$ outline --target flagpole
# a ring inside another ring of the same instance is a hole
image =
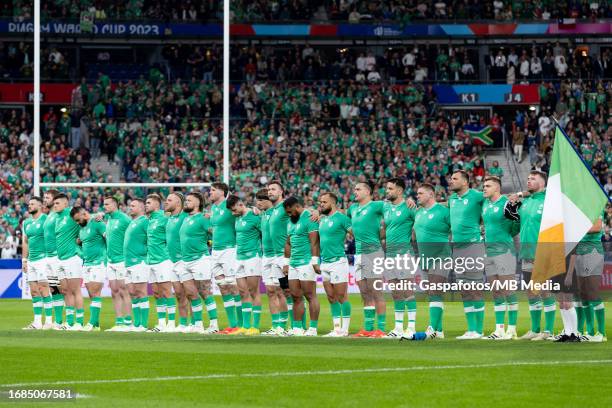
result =
[[[606,192],[604,188],[599,180],[593,173],[589,165],[587,164],[582,155],[569,136],[565,132],[559,123],[557,119],[554,114],[550,116],[556,124],[559,129],[568,142],[589,172],[589,173],[593,178],[596,182],[599,187],[607,198],[609,203],[612,203],[612,199]]]

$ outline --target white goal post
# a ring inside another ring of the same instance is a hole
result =
[[[34,52],[33,117],[33,185],[34,195],[39,196],[41,187],[49,188],[62,187],[66,188],[71,187],[82,188],[95,187],[123,188],[144,187],[210,187],[211,183],[141,183],[119,182],[100,183],[84,182],[64,182],[60,183],[48,182],[40,182],[41,165],[40,154],[40,72],[40,35],[41,31],[40,12],[40,0],[34,0]],[[230,130],[229,111],[229,93],[230,89],[229,66],[230,14],[229,1],[224,1],[223,33],[223,154],[223,182],[229,184],[230,171],[229,150],[229,134]]]

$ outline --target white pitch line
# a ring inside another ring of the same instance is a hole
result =
[[[523,361],[503,363],[478,364],[466,365],[424,366],[378,368],[317,371],[283,372],[254,373],[234,374],[215,374],[191,376],[174,376],[94,380],[55,381],[45,382],[37,382],[6,384],[1,384],[0,387],[19,387],[45,385],[71,385],[94,384],[149,382],[182,381],[220,379],[253,378],[279,377],[348,374],[375,373],[439,370],[464,369],[493,368],[523,366],[547,366],[562,365],[585,364],[612,364],[612,359],[606,359],[604,360],[576,360],[554,361]]]

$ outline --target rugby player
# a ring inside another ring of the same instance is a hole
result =
[[[143,332],[147,330],[149,315],[149,304],[147,292],[147,285],[149,278],[149,269],[145,262],[147,258],[147,230],[149,221],[145,215],[145,202],[139,198],[135,198],[129,204],[129,214],[132,219],[125,233],[124,246],[124,250],[126,273],[126,279],[128,283],[128,288],[132,301],[132,310],[134,317],[134,326],[129,328],[130,331],[139,332]]]
[[[527,182],[528,197],[524,197],[524,193],[519,193],[510,197],[511,204],[506,205],[505,215],[511,219],[520,221],[520,237],[521,247],[520,252],[522,279],[526,282],[530,282],[533,268],[545,198],[547,175],[540,171],[535,170],[530,172]],[[531,321],[531,329],[520,339],[539,341],[551,337],[554,329],[556,302],[554,295],[547,291],[538,292],[530,290],[527,292]],[[541,327],[541,321],[542,309],[544,309],[545,319],[545,326],[542,332]]]
[[[241,329],[230,334],[235,335],[241,334],[250,335],[260,335],[260,323],[262,307],[259,287],[261,280],[262,267],[261,258],[261,218],[248,209],[240,198],[235,195],[229,195],[226,201],[227,207],[236,219],[235,223],[236,239],[236,275],[237,285],[240,292],[242,305],[243,323]]]
[[[284,208],[290,218],[290,222],[287,228],[287,239],[284,254],[286,259],[283,271],[288,277],[289,285],[294,304],[293,312],[294,316],[293,325],[289,335],[294,336],[317,336],[318,319],[320,308],[316,292],[316,275],[320,273],[319,258],[320,254],[318,224],[311,220],[311,215],[309,211],[305,210],[301,202],[295,197],[289,197],[283,201]],[[308,300],[310,323],[308,330],[304,332],[302,322],[305,311],[303,296]]]
[[[213,275],[220,290],[229,323],[229,327],[221,331],[222,334],[228,334],[238,330],[242,325],[242,307],[235,276],[236,253],[235,218],[227,208],[225,200],[230,188],[224,183],[216,182],[211,185],[209,196],[211,203],[210,215],[212,238],[211,266]]]
[[[89,212],[82,207],[75,206],[71,210],[70,215],[75,222],[81,226],[79,233],[79,239],[82,249],[82,255],[84,267],[83,279],[91,301],[90,306],[90,321],[83,327],[82,331],[100,331],[100,315],[102,304],[101,292],[106,275],[106,249],[105,236],[106,228],[105,224],[92,218]]]
[[[356,247],[355,262],[355,276],[362,298],[364,306],[364,328],[354,335],[354,337],[385,337],[386,304],[381,291],[373,289],[375,282],[381,280],[381,276],[375,276],[373,269],[374,258],[383,258],[381,239],[381,224],[384,212],[384,201],[372,201],[375,184],[370,181],[356,183],[354,189],[355,203],[351,205],[347,213],[350,218]],[[376,316],[377,328],[375,331],[374,320]]]
[[[31,216],[24,221],[22,227],[23,232],[22,251],[22,264],[23,272],[29,285],[32,298],[34,317],[33,322],[24,328],[25,330],[40,329],[48,330],[53,328],[52,315],[53,299],[50,293],[49,285],[47,275],[45,257],[46,253],[45,248],[45,240],[44,224],[48,215],[43,213],[43,200],[39,197],[32,197],[28,203],[28,212]],[[45,321],[44,326],[42,322],[43,307],[44,307]]]
[[[211,224],[209,219],[202,213],[205,203],[204,196],[198,192],[189,192],[185,198],[184,212],[189,216],[183,222],[179,232],[181,248],[181,253],[184,264],[179,278],[184,288],[186,297],[191,303],[194,324],[190,330],[180,326],[182,331],[205,334],[219,333],[216,304],[212,292],[212,277],[211,259],[209,255],[208,246]],[[202,302],[199,296],[203,298],[209,315],[210,323],[207,329],[203,329]]]
[[[465,265],[469,262],[470,267],[465,266],[465,271],[460,273],[455,264],[456,279],[465,283],[483,282],[484,272],[478,265],[484,261],[485,253],[482,241],[480,225],[482,208],[484,201],[483,193],[470,188],[469,174],[463,170],[457,170],[451,176],[449,186],[453,193],[449,198],[450,219],[453,244],[453,258],[456,263],[461,261]],[[456,338],[461,340],[482,338],[483,334],[484,313],[485,309],[483,295],[480,290],[462,290],[463,304],[467,322],[467,331]],[[478,258],[481,262],[477,262]]]
[[[160,195],[156,194],[148,194],[145,204],[146,215],[149,219],[147,230],[147,264],[150,270],[150,280],[156,301],[156,307],[158,322],[156,326],[148,331],[153,332],[162,332],[166,331],[166,325],[167,306],[169,299],[173,299],[172,295],[173,267],[169,257],[166,239],[166,226],[168,219],[161,208],[162,204],[162,199]]]
[[[386,201],[384,207],[384,215],[386,251],[385,258],[400,259],[399,266],[390,270],[384,268],[385,280],[393,284],[402,284],[409,280],[413,281],[417,270],[412,268],[410,264],[406,265],[404,256],[414,259],[414,255],[411,245],[411,241],[416,210],[408,207],[404,199],[405,183],[402,178],[390,178],[386,184]],[[407,289],[394,289],[391,293],[394,301],[395,327],[385,337],[398,339],[403,335],[407,338],[412,338],[415,332],[417,306],[414,292]],[[404,316],[407,310],[408,324],[404,331]]]
[[[104,200],[104,210],[107,222],[105,240],[106,238],[108,264],[107,265],[107,274],[116,317],[114,326],[106,331],[125,331],[132,326],[132,314],[130,297],[127,285],[127,278],[125,266],[124,241],[126,231],[131,220],[129,216],[123,212],[119,210],[119,204],[117,200],[114,196],[107,196]]]
[[[178,299],[179,311],[179,322],[180,332],[184,332],[186,328],[188,316],[188,301],[185,295],[183,287],[180,281],[180,277],[183,272],[184,264],[182,260],[180,237],[180,229],[187,215],[183,210],[184,198],[182,193],[174,192],[169,194],[166,198],[164,207],[168,215],[168,219],[166,227],[166,240],[170,259],[173,264],[172,284],[176,299],[172,297],[167,299],[168,324],[165,331],[176,331],[176,304]]]
[[[421,263],[420,267],[423,273],[423,279],[433,285],[443,283],[448,281],[449,272],[444,265],[444,260],[451,256],[451,252],[449,236],[451,231],[449,208],[436,202],[435,187],[427,183],[422,183],[417,191],[417,201],[420,207],[415,214],[414,230]],[[430,323],[426,331],[427,337],[431,339],[436,338],[444,338],[443,325],[443,316],[444,306],[442,292],[433,288],[429,290],[429,317]]]
[[[54,319],[53,330],[63,330],[66,328],[63,322],[64,299],[64,295],[68,288],[60,286],[59,269],[59,261],[57,257],[57,247],[55,229],[55,222],[57,215],[53,209],[54,201],[55,197],[60,193],[56,190],[52,189],[45,192],[43,196],[44,206],[47,211],[47,216],[43,226],[44,230],[45,260],[45,270],[53,301]]]
[[[501,194],[501,179],[494,176],[484,178],[483,194],[485,201],[482,208],[482,218],[485,230],[485,245],[486,249],[485,270],[487,281],[495,285],[493,293],[495,322],[495,331],[482,339],[501,340],[517,339],[516,329],[518,310],[518,299],[516,293],[503,289],[503,284],[508,281],[515,280],[516,266],[516,258],[513,238],[519,231],[519,223],[508,219],[504,215],[504,209],[509,199]],[[508,310],[508,326],[505,330],[505,314]]]
[[[273,205],[267,189],[261,189],[256,194],[256,207],[261,213],[261,224],[262,246],[262,279],[266,288],[266,292],[269,300],[269,306],[272,323],[272,327],[268,330],[260,334],[270,336],[281,335],[285,334],[284,325],[281,316],[280,304],[286,304],[283,289],[280,288],[279,279],[283,277],[282,270],[273,267],[275,255],[273,238],[270,229],[270,220],[273,210]]]
[[[60,278],[61,285],[66,288],[66,321],[68,330],[79,331],[83,328],[84,316],[83,301],[81,291],[82,265],[82,260],[78,253],[77,242],[80,227],[70,216],[71,208],[68,207],[69,200],[67,195],[60,193],[54,197],[53,208],[56,214],[55,227],[55,232],[57,248],[58,266],[58,274]]]
[[[324,192],[319,195],[319,211],[322,216],[319,222],[319,227],[321,262],[320,266],[324,287],[331,309],[333,329],[326,337],[348,337],[351,315],[351,306],[348,296],[348,287],[349,265],[345,252],[345,243],[346,235],[352,233],[350,219],[344,214],[338,211],[337,204],[338,198],[334,193]]]

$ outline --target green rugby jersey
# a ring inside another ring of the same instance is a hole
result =
[[[262,238],[263,256],[268,257],[275,257],[274,243],[270,228],[270,220],[273,209],[271,208],[261,213],[261,230]]]
[[[226,202],[225,200],[218,205],[214,204],[211,207],[211,212],[210,221],[212,228],[212,250],[222,250],[236,247],[235,219],[230,210],[226,206]]]
[[[179,232],[181,248],[181,253],[183,261],[187,262],[194,261],[209,255],[208,248],[208,241],[210,238],[209,228],[211,227],[210,220],[201,213],[195,213],[197,214],[190,215],[184,219]]]
[[[84,266],[94,266],[104,264],[106,264],[106,245],[104,237],[106,227],[103,222],[98,222],[93,219],[90,219],[86,226],[82,227],[79,232],[79,239],[81,240],[82,256],[84,262]]]
[[[147,255],[147,229],[149,221],[144,215],[131,221],[126,230],[125,235],[124,246],[125,266],[129,267],[146,261]]]
[[[235,223],[237,254],[237,260],[245,260],[253,258],[261,254],[261,218],[255,215],[252,211],[248,211],[245,215],[236,218]]]
[[[449,208],[436,202],[432,207],[428,208],[422,207],[417,210],[415,217],[414,228],[418,249],[421,257],[428,257],[432,258],[439,257],[448,257],[451,255],[449,235],[451,230]]]
[[[519,211],[520,221],[520,239],[521,245],[520,254],[520,258],[526,260],[534,260],[535,256],[540,227],[544,204],[545,194],[545,190],[531,195],[524,199]]]
[[[402,202],[396,205],[389,202],[385,202],[384,209],[384,217],[386,236],[386,256],[392,256],[400,255],[412,253],[411,238],[416,211],[408,207],[402,199]]]
[[[147,230],[147,264],[151,265],[155,265],[170,259],[169,258],[166,240],[166,227],[168,219],[164,214],[164,210],[157,210],[150,214]]]
[[[515,253],[513,237],[519,232],[519,223],[511,220],[504,216],[504,210],[505,206],[508,201],[507,197],[502,195],[494,202],[487,198],[484,203],[482,210],[482,217],[485,230],[485,243],[487,256],[496,256],[504,254],[508,252]]]
[[[482,208],[484,201],[483,193],[472,189],[470,189],[460,197],[456,192],[452,194],[449,199],[450,219],[453,242],[457,244],[468,244],[482,241],[480,223]]]
[[[57,213],[53,211],[50,211],[47,216],[44,223],[44,242],[46,257],[57,257],[57,246],[56,239],[55,224],[57,217]]]
[[[285,244],[287,239],[287,228],[289,221],[289,217],[284,208],[282,200],[279,204],[271,208],[269,224],[270,233],[273,244],[274,252],[275,256],[283,256]]]
[[[289,237],[291,247],[291,251],[289,265],[295,267],[310,264],[312,256],[309,237],[309,234],[314,231],[318,231],[318,224],[310,219],[311,215],[308,210],[304,210],[295,224],[290,221],[287,226],[287,234]]]
[[[106,215],[107,222],[106,231],[107,256],[110,263],[119,263],[125,261],[124,250],[124,240],[126,231],[131,221],[130,217],[122,211],[118,210]]]
[[[45,242],[45,223],[47,218],[47,214],[42,214],[37,218],[35,219],[31,217],[24,220],[22,227],[23,234],[27,237],[28,243],[28,261],[38,261],[46,257]]]
[[[380,230],[381,219],[383,219],[384,205],[384,201],[371,201],[362,206],[356,203],[350,206],[347,214],[350,219],[355,239],[356,250],[356,254],[367,254],[375,252],[381,249]]]
[[[166,239],[169,257],[172,262],[177,262],[181,260],[182,256],[180,238],[180,230],[183,223],[188,214],[182,211],[178,214],[169,216],[166,226]]]
[[[65,260],[78,255],[78,247],[76,241],[81,227],[70,217],[71,208],[66,208],[57,214],[55,229],[57,248],[57,255],[59,260]]]
[[[351,221],[349,217],[335,210],[335,212],[328,216],[322,216],[319,222],[319,227],[321,258],[321,263],[332,263],[346,257],[345,248],[345,240],[347,232],[351,229]]]
[[[599,232],[591,233],[587,233],[580,241],[577,245],[576,250],[576,254],[581,255],[589,254],[594,250],[602,254],[604,253],[603,242],[602,244],[603,230],[603,224],[602,228]],[[599,219],[603,220],[603,213]]]

